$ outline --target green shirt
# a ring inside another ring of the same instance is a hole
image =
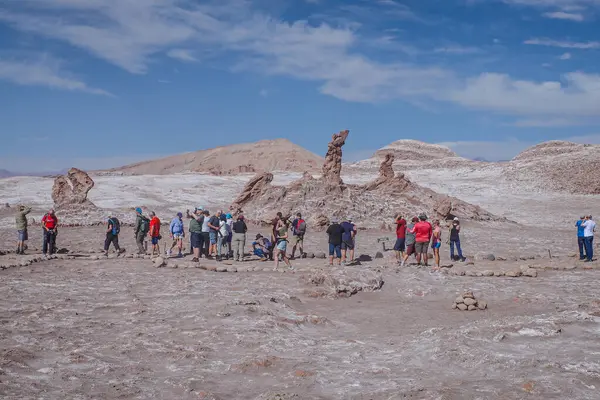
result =
[[[192,233],[202,233],[202,222],[200,222],[194,218],[193,217],[190,221],[189,228],[189,232]]]

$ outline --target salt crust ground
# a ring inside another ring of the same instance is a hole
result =
[[[540,232],[523,241],[511,231],[500,239],[483,236],[486,226],[466,224],[464,243],[466,255],[486,254],[494,243],[496,256],[539,255],[535,260],[495,262],[474,261],[474,265],[455,264],[453,268],[506,270],[525,264],[540,268],[538,278],[474,277],[448,275],[413,266],[397,269],[388,251],[382,258],[340,271],[351,278],[365,273],[381,275],[385,282],[382,290],[338,299],[319,297],[319,288],[307,282],[310,271],[320,269],[328,273],[323,260],[295,260],[296,268],[307,272],[257,272],[219,273],[184,267],[190,262],[176,259],[181,268],[154,268],[149,260],[128,259],[88,260],[52,260],[1,271],[0,295],[4,300],[0,305],[0,397],[7,399],[365,399],[596,399],[600,382],[600,300],[597,289],[600,269],[582,270],[583,265],[570,256],[574,238],[566,232]],[[102,235],[101,227],[64,228],[59,235],[59,247],[66,246],[74,252],[98,251]],[[464,290],[473,290],[477,297],[488,302],[488,311],[462,312],[450,309],[454,298]],[[362,231],[356,252],[374,255],[379,248],[376,239],[389,233]],[[315,253],[325,248],[323,233],[314,233],[308,237],[307,250]],[[542,243],[557,237],[553,245],[560,258],[543,258]],[[9,249],[15,232],[1,230],[0,248]],[[125,247],[132,249],[133,238],[125,227],[121,238]],[[31,249],[39,246],[40,234],[33,230]],[[273,266],[251,260],[241,266]],[[555,266],[577,269],[558,271],[541,269]],[[449,264],[446,246],[442,247],[443,264]],[[15,259],[14,255],[0,256],[0,263]]]

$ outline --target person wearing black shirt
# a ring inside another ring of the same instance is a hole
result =
[[[244,254],[244,250],[246,239],[247,226],[244,220],[244,216],[240,214],[237,218],[236,222],[233,223],[232,227],[233,235],[232,240],[234,252],[234,260],[239,261],[243,260]]]
[[[334,252],[337,259],[337,264],[341,266],[341,251],[342,237],[344,230],[340,224],[335,220],[333,220],[331,225],[328,228],[326,232],[329,236],[329,265],[332,266],[334,261]]]

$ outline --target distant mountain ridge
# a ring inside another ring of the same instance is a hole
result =
[[[321,157],[286,139],[276,139],[274,140],[264,140],[252,143],[236,144],[170,156],[163,158],[141,162],[107,170],[101,172],[119,173],[126,175],[142,175],[146,174],[161,175],[188,172],[207,173],[217,175],[233,175],[241,173],[269,172],[274,171],[307,172],[318,172],[322,166],[324,159]]]

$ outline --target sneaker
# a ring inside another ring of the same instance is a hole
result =
[[[199,262],[199,259],[195,257],[190,261],[195,262]]]
[[[585,257],[581,258],[580,256],[579,261],[583,261],[587,259]]]
[[[403,260],[402,262],[401,260],[400,267],[404,267],[405,265],[405,261]]]
[[[171,250],[167,250],[166,252],[166,256],[169,257],[171,256]]]
[[[592,260],[587,259],[586,258],[584,262],[592,262]]]
[[[463,256],[460,260],[461,262],[465,262],[466,260],[465,256],[464,258]]]

